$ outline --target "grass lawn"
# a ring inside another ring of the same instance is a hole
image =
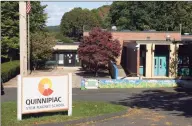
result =
[[[41,114],[31,115],[26,115],[24,116],[22,121],[17,121],[17,103],[15,102],[6,102],[2,103],[2,107],[1,110],[2,110],[1,114],[2,120],[1,119],[2,126],[22,126],[47,123],[62,122],[66,121],[79,119],[82,118],[94,116],[110,113],[118,112],[127,109],[126,107],[120,105],[116,105],[108,103],[100,102],[88,102],[80,101],[77,101],[73,102],[73,112],[71,117],[68,117],[66,113],[66,112],[53,113],[49,113],[43,114],[45,116],[39,115]]]

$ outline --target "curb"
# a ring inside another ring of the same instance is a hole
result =
[[[71,125],[75,125],[76,124],[89,122],[93,121],[94,122],[110,118],[117,116],[119,116],[123,115],[127,113],[128,109],[124,110],[119,112],[106,114],[94,117],[90,117],[77,120],[73,120],[64,122],[57,123],[45,124],[41,124],[38,126],[60,126]]]

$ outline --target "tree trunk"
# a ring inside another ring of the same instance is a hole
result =
[[[34,65],[33,68],[34,72],[36,69],[36,67]]]
[[[37,63],[34,63],[33,66],[33,70],[35,71],[37,67]]]
[[[90,61],[90,57],[89,59],[89,64],[88,62],[89,65],[89,69],[88,67],[89,71],[91,71],[91,69],[90,64],[91,66]]]
[[[95,76],[98,77],[98,64],[96,64],[95,71]]]
[[[96,70],[95,78],[96,77],[98,77],[98,74]]]

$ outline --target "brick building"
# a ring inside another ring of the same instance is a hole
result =
[[[147,78],[162,78],[175,77],[175,73],[177,73],[179,69],[174,69],[175,62],[178,58],[177,53],[175,52],[179,51],[179,48],[182,47],[186,48],[182,42],[181,43],[182,40],[180,32],[168,31],[165,32],[161,31],[112,31],[113,40],[114,39],[118,39],[120,42],[122,46],[122,50],[121,55],[117,60],[117,65],[122,65],[125,71],[129,74],[135,73],[139,76],[140,75]],[[89,32],[84,32],[84,36],[90,35],[89,34]]]
[[[71,67],[80,66],[80,62],[78,58],[77,51],[79,44],[79,42],[72,43],[68,43],[58,42],[53,48],[54,52],[53,53],[53,60],[57,62],[58,66],[62,67],[66,66],[64,67]]]

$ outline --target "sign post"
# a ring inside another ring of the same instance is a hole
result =
[[[68,82],[69,80],[69,105],[68,116],[71,116],[72,114],[72,73],[69,73],[68,75],[69,77]]]
[[[22,109],[21,104],[21,95],[22,97],[21,90],[21,82],[22,84],[21,79],[22,81],[21,75],[18,75],[17,78],[18,79],[17,84],[17,118],[18,120],[22,120],[22,112],[21,107]]]
[[[25,40],[27,40],[27,36],[26,32],[27,28],[26,23],[26,2],[22,1],[20,1],[19,4],[19,29],[20,45],[20,75],[18,75],[17,90],[17,99],[18,97],[17,106],[17,118],[18,120],[22,120],[22,111],[21,102],[21,98],[22,82],[23,84],[22,80],[22,77],[26,75],[27,75],[27,56],[26,58],[27,54],[27,49],[26,45],[27,41]]]
[[[58,76],[51,76],[31,77],[27,77],[27,27],[26,22],[27,18],[26,13],[26,2],[20,0],[19,5],[19,21],[20,49],[20,75],[16,76],[18,77],[17,86],[17,118],[18,120],[22,120],[22,115],[25,114],[48,112],[68,111],[68,116],[72,116],[72,75],[70,72],[68,75]]]
[[[20,44],[20,72],[21,76],[26,76],[27,74],[27,31],[26,16],[27,18],[26,13],[26,2],[22,1],[20,1],[19,4],[19,28]]]

